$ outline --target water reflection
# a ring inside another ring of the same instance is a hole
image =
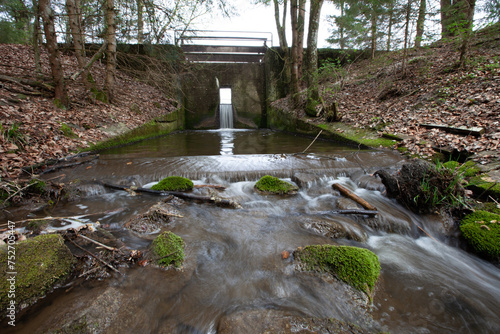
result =
[[[234,134],[232,130],[223,130],[219,132],[220,136],[220,155],[233,155],[234,143]]]

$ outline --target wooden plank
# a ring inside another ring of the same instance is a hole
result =
[[[484,133],[485,129],[481,127],[476,127],[468,128],[464,126],[458,127],[453,127],[445,125],[433,124],[420,124],[420,126],[431,129],[438,129],[446,132],[451,133],[457,134],[465,136],[470,135],[477,137],[479,137]]]

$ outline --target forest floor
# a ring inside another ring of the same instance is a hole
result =
[[[499,160],[500,132],[500,37],[499,24],[493,30],[476,35],[471,44],[470,61],[465,69],[455,67],[459,54],[455,43],[437,43],[432,46],[410,51],[405,72],[402,63],[402,53],[398,52],[381,55],[372,60],[356,62],[339,71],[331,68],[321,79],[326,104],[337,101],[342,118],[341,122],[360,128],[373,128],[381,133],[390,133],[404,138],[393,147],[425,158],[433,155],[437,149],[442,148],[475,154],[474,159],[481,164]],[[120,128],[134,128],[156,117],[174,110],[175,102],[161,91],[119,71],[116,80],[116,103],[106,104],[91,98],[80,80],[66,82],[72,106],[68,109],[56,108],[52,98],[30,95],[30,88],[22,84],[2,80],[0,91],[0,178],[5,179],[20,177],[21,168],[50,159],[60,158],[98,141],[109,138]],[[0,75],[18,79],[36,79],[33,52],[30,46],[0,44]],[[458,135],[435,129],[427,129],[421,124],[438,124],[456,127],[482,127],[484,131],[480,137]],[[98,62],[92,66],[92,75],[100,89],[104,86],[105,65]],[[78,67],[74,56],[63,54],[62,59],[65,76],[72,75]],[[44,77],[50,78],[47,53],[42,49],[42,72]],[[326,122],[323,115],[308,121],[319,124]],[[303,111],[285,107],[299,117],[304,116]],[[338,89],[338,78],[343,80],[343,89]],[[285,99],[277,102],[282,107],[288,103]]]
[[[319,79],[325,106],[337,101],[342,123],[356,128],[373,129],[382,134],[391,134],[403,139],[393,147],[414,156],[430,159],[437,151],[462,152],[462,157],[471,155],[480,165],[500,160],[500,25],[498,24],[475,35],[471,42],[468,65],[462,69],[457,66],[459,59],[458,44],[452,41],[447,43],[440,42],[428,47],[410,50],[406,58],[407,65],[405,71],[403,65],[403,52],[396,52],[378,55],[375,59],[356,62],[337,70],[334,66],[324,66]],[[455,134],[439,129],[426,128],[423,124],[433,124],[451,127],[482,128],[484,132],[480,136]],[[290,99],[286,99],[274,102],[282,109],[295,114],[296,117],[305,118],[305,111],[292,109]],[[308,122],[316,124],[327,123],[324,113],[316,118],[308,118]],[[342,81],[342,89],[338,83]]]
[[[0,88],[0,178],[18,178],[21,174],[21,168],[52,159],[57,159],[68,155],[99,141],[102,141],[127,129],[135,128],[154,118],[175,110],[174,101],[166,97],[158,88],[146,84],[118,70],[116,78],[116,102],[112,104],[104,103],[96,99],[85,89],[81,79],[66,81],[71,106],[67,109],[62,109],[55,106],[51,97],[36,96],[29,85],[2,80],[3,77],[27,80],[36,80],[35,71],[34,54],[31,46],[8,44],[0,44],[0,84],[4,87]],[[105,64],[97,62],[92,66],[91,73],[98,89],[103,89],[105,77]],[[65,78],[78,70],[76,59],[73,55],[62,54],[62,62]],[[46,49],[41,49],[42,76],[46,81],[51,75]]]

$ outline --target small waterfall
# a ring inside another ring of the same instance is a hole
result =
[[[233,128],[233,109],[232,104],[220,104],[219,107],[220,127],[221,129],[228,128]]]

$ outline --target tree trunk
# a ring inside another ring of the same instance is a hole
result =
[[[34,52],[35,70],[37,78],[40,78],[42,75],[41,63],[40,58],[40,49],[39,45],[40,33],[40,17],[37,0],[32,0],[34,15],[33,37],[32,42]]]
[[[442,34],[441,32],[442,37],[449,37],[453,35],[451,32],[450,25],[450,21],[452,6],[452,0],[440,0],[440,6],[441,22]]]
[[[292,42],[291,55],[291,75],[290,92],[293,103],[297,106],[299,103],[299,85],[298,62],[297,56],[298,40],[298,32],[297,28],[298,12],[298,0],[291,0],[291,4],[290,8],[291,14]]]
[[[82,40],[82,33],[80,24],[78,8],[75,0],[66,0],[66,6],[69,19],[69,23],[74,46],[76,56],[79,67],[83,69],[85,65],[85,60],[83,56],[84,52],[84,48]],[[88,76],[87,70],[82,77],[82,82],[88,91],[91,87]]]
[[[372,10],[371,17],[371,58],[372,60],[375,56],[376,47],[377,47],[376,43],[377,23],[377,16],[374,10]]]
[[[392,28],[393,24],[394,6],[393,2],[390,3],[389,14],[388,30],[387,41],[387,48],[386,46],[387,51],[390,51],[391,47]],[[421,1],[425,1],[427,0],[423,0]]]
[[[310,88],[317,85],[317,77],[318,55],[317,46],[319,26],[320,14],[322,5],[324,0],[311,0],[308,33],[307,43],[305,71],[306,77],[306,81],[308,88]]]
[[[319,24],[321,9],[324,0],[311,0],[307,43],[306,58],[306,79],[308,91],[308,100],[306,106],[306,113],[312,116],[316,116],[316,105],[319,104],[320,97],[317,71],[318,65],[318,54],[317,47]]]
[[[405,27],[404,44],[403,57],[402,68],[402,72],[403,78],[406,74],[406,67],[408,51],[409,27],[410,22],[411,6],[411,0],[408,0],[407,4],[406,13]]]
[[[106,75],[105,90],[107,97],[108,102],[111,103],[114,101],[114,96],[116,64],[116,50],[115,17],[115,11],[114,0],[107,0],[106,12],[106,16],[107,30],[106,37],[108,42],[106,56],[107,60],[106,69]]]
[[[344,23],[342,23],[339,28],[340,38],[340,46],[341,50],[344,50],[346,46],[345,47],[344,30]],[[341,18],[343,19],[345,14],[345,1],[343,0],[341,0],[340,5],[341,14]]]
[[[50,6],[50,0],[39,0],[39,11],[44,24],[44,30],[46,38],[47,49],[49,56],[49,61],[55,86],[55,99],[59,101],[62,105],[67,107],[69,103],[64,81],[64,76],[61,63],[59,57],[59,53],[57,45],[57,40],[54,23],[54,17],[53,12]]]
[[[417,21],[416,25],[416,29],[415,46],[417,48],[421,47],[421,43],[423,36],[426,11],[426,0],[420,0],[419,12]]]
[[[279,39],[280,47],[283,52],[287,52],[288,50],[288,46],[286,36],[286,22],[287,4],[287,0],[283,0],[283,16],[281,21],[280,18],[280,13],[279,4],[278,0],[273,0],[274,4],[275,16],[275,21]]]
[[[463,10],[466,14],[466,20],[464,28],[465,30],[463,34],[463,39],[462,44],[460,50],[460,58],[459,62],[461,67],[464,68],[466,63],[468,50],[469,46],[470,37],[472,33],[475,4],[475,0],[464,0],[463,3],[464,8]]]
[[[137,36],[137,40],[138,44],[143,44],[144,40],[143,28],[144,24],[143,17],[143,0],[137,0],[137,30],[138,28]]]
[[[296,51],[297,53],[298,73],[298,77],[299,87],[303,71],[303,64],[304,52],[303,47],[304,43],[305,23],[305,10],[306,0],[299,0],[298,16],[297,23],[297,47]]]

